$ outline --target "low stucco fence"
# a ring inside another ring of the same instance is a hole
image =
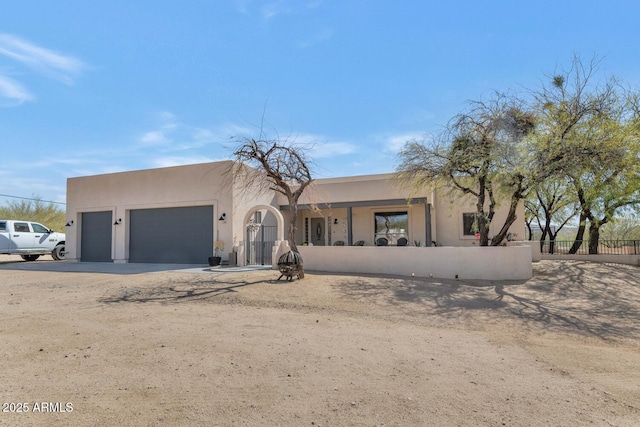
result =
[[[441,278],[457,279],[496,280],[525,280],[532,277],[532,250],[530,246],[505,247],[382,247],[366,246],[362,247],[334,246],[327,247],[319,246],[298,246],[298,250],[303,258],[305,270],[310,270],[345,273],[387,274],[392,275]]]

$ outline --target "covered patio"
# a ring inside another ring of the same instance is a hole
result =
[[[392,199],[337,202],[299,205],[298,232],[296,236],[296,244],[305,246],[432,246],[433,238],[431,219],[431,206],[425,197],[412,199]],[[289,205],[280,205],[279,209],[286,216],[289,211]]]

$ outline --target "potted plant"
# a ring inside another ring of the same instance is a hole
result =
[[[209,265],[212,266],[220,266],[222,257],[218,255],[224,250],[225,245],[224,241],[217,240],[215,241],[214,242],[214,256],[208,258]]]

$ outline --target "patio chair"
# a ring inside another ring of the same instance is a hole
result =
[[[353,246],[363,246],[365,245],[365,241],[363,240],[358,240],[360,241],[356,241]]]
[[[334,242],[333,246],[345,246],[345,242],[341,240],[339,240]]]
[[[387,239],[383,237],[382,238],[378,238],[376,241],[376,246],[388,246],[388,239]]]
[[[397,246],[407,246],[408,242],[408,240],[406,238],[402,237],[397,240]]]

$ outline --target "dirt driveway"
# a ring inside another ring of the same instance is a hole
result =
[[[24,271],[5,265],[0,270],[0,392],[2,403],[0,425],[15,426],[161,426],[421,426],[425,425],[492,426],[628,426],[640,424],[640,268],[622,265],[545,261],[534,265],[534,278],[525,282],[470,282],[308,273],[304,281],[278,282],[276,271],[231,272],[223,270],[202,274],[187,272],[159,272],[121,274]]]

